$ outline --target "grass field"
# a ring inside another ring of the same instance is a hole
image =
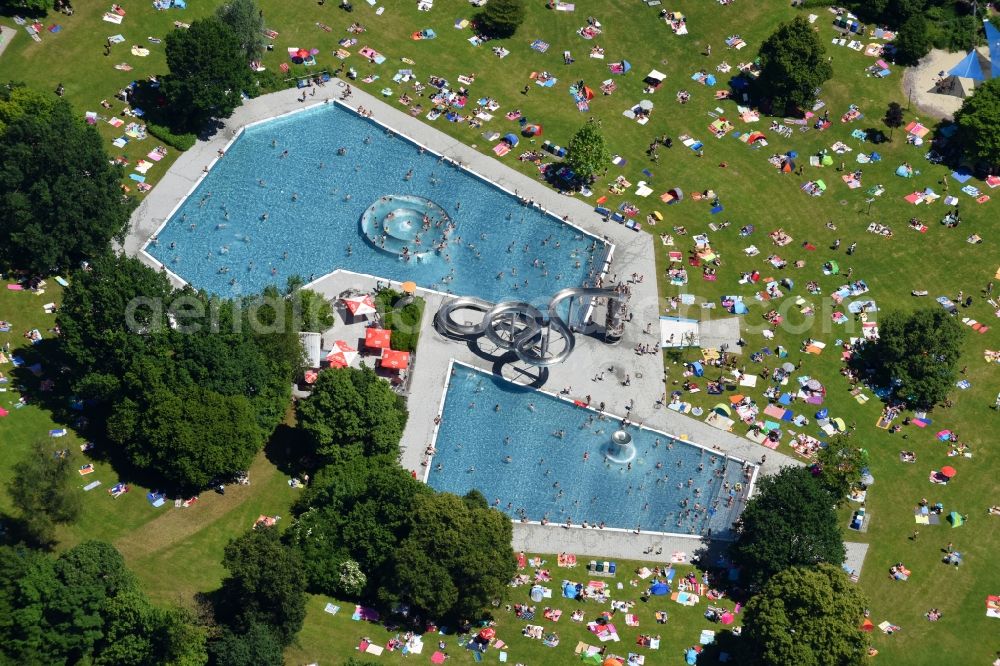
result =
[[[589,116],[601,119],[612,150],[629,159],[624,168],[612,167],[593,190],[601,197],[614,177],[648,181],[654,196],[608,195],[611,208],[630,200],[645,214],[658,209],[666,219],[650,229],[650,249],[657,254],[661,297],[687,293],[717,305],[722,294],[743,294],[751,308],[744,326],[748,352],[783,344],[791,362],[803,361],[801,372],[822,380],[830,392],[823,406],[857,427],[853,439],[870,451],[876,484],[869,493],[870,530],[846,537],[872,544],[860,585],[871,601],[872,619],[901,625],[901,633],[872,635],[882,664],[988,663],[996,649],[996,621],[985,617],[983,598],[1000,592],[1000,577],[991,557],[998,545],[997,518],[986,517],[986,506],[1000,502],[996,455],[990,446],[1000,426],[993,403],[1000,386],[997,366],[983,363],[983,350],[1000,348],[999,323],[979,292],[998,270],[996,200],[980,206],[897,130],[891,143],[874,146],[850,138],[851,129],[879,127],[888,101],[907,102],[898,67],[887,80],[864,76],[873,59],[828,42],[835,36],[825,9],[815,24],[836,72],[820,93],[834,121],[827,131],[794,132],[787,140],[768,130],[770,119],[747,125],[740,120],[732,101],[715,101],[712,88],[693,82],[689,75],[703,68],[713,73],[723,59],[733,66],[752,57],[763,38],[795,12],[777,0],[729,5],[679,0],[667,8],[686,13],[690,34],[677,38],[643,3],[578,0],[576,12],[553,12],[536,0],[528,2],[528,20],[513,39],[501,43],[511,54],[502,60],[467,41],[472,32],[453,28],[456,19],[471,18],[473,9],[461,0],[437,0],[432,12],[416,12],[416,2],[391,2],[380,17],[364,2],[349,14],[327,5],[294,5],[264,0],[266,24],[280,34],[263,64],[275,72],[290,46],[321,49],[314,71],[335,70],[341,64],[331,54],[353,20],[368,26],[344,64],[381,77],[365,89],[391,88],[390,104],[410,88],[390,82],[397,69],[411,66],[423,83],[433,74],[455,81],[460,74],[475,75],[471,97],[489,96],[502,106],[481,129],[439,119],[434,126],[486,152],[483,131],[517,129],[503,114],[515,108],[545,127],[543,137],[563,146]],[[892,435],[874,427],[882,406],[876,398],[861,406],[848,394],[835,341],[860,335],[857,321],[834,325],[829,294],[846,280],[818,270],[828,258],[867,282],[881,309],[931,307],[935,296],[973,295],[975,303],[961,314],[992,324],[988,334],[968,333],[961,361],[972,388],[952,391],[953,407],[932,412],[933,425]],[[61,532],[61,548],[92,536],[116,542],[157,600],[183,602],[219,583],[222,545],[261,513],[284,515],[295,493],[263,454],[252,469],[253,485],[203,499],[189,510],[151,509],[140,489],[114,501],[103,491],[117,480],[112,470],[100,464],[94,476],[105,484],[89,496],[82,522]],[[80,1],[73,17],[58,17],[65,29],[34,44],[22,31],[0,58],[0,76],[51,90],[61,81],[76,109],[105,112],[98,104],[132,79],[165,71],[162,46],[147,42],[147,36],[163,37],[176,19],[187,22],[211,12],[216,3],[191,3],[189,10],[156,12],[148,2],[131,6],[121,27],[100,21],[106,5]],[[333,663],[351,653],[358,637],[386,638],[376,626],[351,623],[348,606],[333,618],[321,611],[327,600],[315,598],[298,644],[288,651],[289,663]],[[563,640],[556,650],[517,636],[520,627],[501,611],[499,633],[510,645],[510,660],[529,664],[572,663],[572,647],[587,634],[565,617],[555,626]],[[54,426],[45,412],[29,405],[0,420],[0,482],[33,440]],[[0,291],[0,318],[14,322],[13,331],[0,337],[17,345],[25,328],[52,326],[40,303],[59,298],[52,286],[44,297]],[[696,641],[703,608],[686,609],[673,605],[660,653],[643,651],[651,663],[678,663],[680,650]],[[964,224],[953,230],[939,224],[944,205],[912,206],[901,197],[923,187],[945,190],[960,197]],[[834,167],[810,168],[807,157],[840,140],[854,150],[834,161],[864,171],[862,189],[849,190]],[[724,262],[714,283],[686,264],[692,234],[707,233]],[[923,497],[971,516],[965,527],[916,526],[912,508]],[[784,298],[765,304],[753,300],[754,289],[736,283],[741,273],[757,269],[763,276],[796,281]],[[754,151],[731,135],[715,140],[707,128],[718,105],[740,132],[759,128],[770,146]],[[655,196],[673,186],[687,193],[715,190],[726,210],[711,216],[708,203],[688,200],[664,207]],[[567,88],[580,79],[596,91],[606,78],[618,83],[614,94],[593,99],[588,113],[578,112]],[[947,427],[972,446],[972,459],[949,458],[934,433]],[[675,288],[666,279],[669,249],[684,252],[689,285]],[[804,175],[782,174],[767,163],[768,155],[795,150]],[[641,126],[620,114],[643,98],[656,103],[649,125]],[[691,351],[665,354],[669,390],[683,377],[680,362],[698,357]],[[667,133],[676,143],[654,163],[643,154],[651,138]],[[772,341],[762,339],[763,313],[774,307],[786,317]],[[955,466],[959,474],[949,486],[930,485],[927,472],[947,464]],[[940,563],[941,550],[950,540],[967,558],[957,571]],[[640,629],[623,631],[622,653],[639,631],[652,631],[652,608],[640,605]],[[590,42],[575,34],[590,14],[602,22],[603,34]],[[653,67],[668,75],[660,90],[644,95],[642,77]],[[887,567],[900,560],[915,573],[906,583],[889,581]],[[151,139],[130,143],[123,153],[134,163],[158,142]],[[387,56],[384,65],[370,65],[356,53],[366,43]],[[806,336],[828,343],[822,355],[803,355],[797,350]],[[829,186],[824,197],[809,197],[798,186],[819,177]],[[763,261],[772,251],[805,267],[775,270]],[[533,86],[528,75],[546,70],[560,79],[552,89]],[[780,227],[795,239],[789,246],[776,249],[766,234]],[[802,317],[791,304],[800,294],[816,306],[816,317]],[[120,32],[127,37],[108,58],[102,55],[104,37]],[[705,142],[703,158],[679,144],[683,133]],[[866,117],[849,125],[838,120],[851,103],[858,105]],[[607,64],[626,58],[633,66],[629,75],[612,75]],[[857,165],[855,155],[875,149],[883,156],[880,163]],[[740,52],[725,49],[724,39],[739,33],[749,46]],[[891,226],[891,240],[864,231],[872,221]],[[702,392],[684,398],[707,409],[719,400]],[[537,178],[536,167],[516,160],[517,149],[504,161]],[[906,161],[921,173],[909,181],[893,174]],[[411,32],[433,27],[438,39],[413,42]],[[917,465],[900,464],[897,453],[904,448],[917,452]],[[147,59],[128,55],[129,45],[141,43],[152,51]],[[943,610],[943,619],[932,625],[921,617],[931,606]],[[868,206],[865,191],[878,183],[887,191]],[[718,314],[698,306],[678,312],[689,317]],[[674,100],[678,89],[690,90],[693,99],[683,107]],[[906,228],[912,216],[930,227],[924,234]],[[173,157],[151,169],[149,182],[155,182]],[[108,141],[120,132],[101,122],[97,125]],[[538,38],[551,45],[544,54],[528,47]],[[673,234],[677,246],[667,248],[655,236]],[[822,295],[807,294],[805,282],[818,281]],[[605,48],[604,60],[587,57],[594,45]],[[511,601],[526,601],[525,588],[511,590]],[[749,223],[756,233],[741,239],[736,230]],[[707,225],[729,220],[732,226],[714,233]],[[136,68],[127,74],[112,67],[123,60]],[[754,258],[742,253],[752,243],[762,251]],[[986,240],[977,246],[965,241],[974,232]],[[913,289],[928,289],[929,298],[912,298]],[[76,451],[78,442],[70,437],[57,441]],[[843,249],[855,241],[858,251],[848,258]],[[905,119],[933,122],[909,110]],[[449,648],[460,663],[472,656]],[[839,237],[843,246],[835,253],[827,248]],[[569,66],[562,61],[567,49],[576,60]],[[9,391],[0,400],[5,407],[15,394]],[[749,374],[762,368],[746,360]],[[750,392],[763,403],[762,387]],[[292,64],[292,74],[310,71]],[[686,226],[687,237],[671,229]]]

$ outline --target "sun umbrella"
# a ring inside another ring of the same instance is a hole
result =
[[[371,295],[366,295],[362,296],[342,299],[343,301],[352,316],[362,316],[375,313],[376,311],[375,305]]]
[[[727,611],[722,614],[720,618],[720,623],[724,625],[731,625],[734,621],[734,615],[730,612]]]
[[[793,372],[795,369],[795,365],[790,362],[786,362],[782,365],[782,369],[786,372]]]
[[[358,354],[357,350],[352,347],[346,342],[342,340],[338,340],[333,343],[333,348],[326,358],[332,368],[342,368],[350,366]]]
[[[314,384],[318,377],[318,373],[313,370],[307,370],[304,374],[304,378],[307,384]]]
[[[390,347],[390,339],[391,333],[389,330],[376,328],[367,328],[365,332],[365,345],[370,348],[387,349]]]
[[[815,379],[810,379],[806,384],[806,388],[812,391],[822,391],[823,388],[822,383]]]
[[[945,477],[950,479],[954,477],[958,473],[953,467],[949,466],[945,466],[940,470],[940,474]]]
[[[394,369],[405,369],[408,367],[410,354],[407,352],[393,350],[383,348],[380,360],[380,367]]]
[[[481,630],[478,635],[481,639],[488,641],[493,639],[496,635],[495,629],[491,627],[486,627]]]
[[[409,294],[413,294],[416,290],[417,286],[415,282],[411,281],[407,281],[402,283],[401,288],[403,292]]]
[[[653,109],[654,105],[651,101],[647,100],[641,100],[638,105],[641,109],[649,111]]]
[[[295,52],[295,56],[299,58],[307,58],[310,54],[309,50],[304,48],[300,48]]]

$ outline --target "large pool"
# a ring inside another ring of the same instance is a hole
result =
[[[233,143],[146,248],[149,253],[194,287],[223,295],[254,293],[271,284],[283,285],[291,274],[310,280],[339,268],[398,281],[412,280],[422,287],[495,301],[507,298],[544,302],[558,289],[582,285],[604,262],[607,244],[532,206],[522,205],[518,198],[343,107],[331,103],[250,126]],[[397,201],[382,200],[388,195],[402,195]]]
[[[448,386],[436,442],[436,451],[427,468],[427,482],[435,489],[461,494],[477,488],[492,504],[515,518],[562,523],[571,518],[573,525],[604,523],[610,528],[689,534],[709,534],[725,538],[742,507],[746,481],[744,462],[643,428],[628,427],[636,450],[630,465],[605,460],[608,443],[621,422],[612,417],[601,418],[593,411],[546,393],[520,387],[494,375],[455,363]]]

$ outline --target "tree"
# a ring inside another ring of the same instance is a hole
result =
[[[890,102],[884,117],[884,124],[891,129],[890,138],[894,129],[902,126],[904,119],[904,113],[900,104],[896,102]]]
[[[287,533],[289,542],[300,552],[311,591],[337,596],[350,596],[374,593],[379,581],[391,574],[389,559],[394,548],[408,536],[412,524],[411,513],[415,496],[434,493],[429,487],[414,479],[389,456],[369,458],[357,456],[342,463],[323,467],[314,477],[294,509],[296,520]],[[362,592],[354,592],[354,585],[359,579],[345,581],[343,575],[345,562],[354,560],[366,579]]]
[[[204,487],[212,478],[244,470],[285,414],[290,397],[290,383],[302,360],[292,303],[273,291],[236,302],[207,297],[187,288],[174,291],[164,276],[135,260],[114,255],[97,260],[90,271],[81,272],[67,290],[57,320],[61,328],[60,348],[75,394],[98,402],[91,411],[91,420],[135,468],[158,477],[150,481],[161,487],[189,491]]]
[[[36,441],[27,456],[13,466],[13,476],[8,485],[8,490],[13,504],[20,512],[29,532],[37,543],[48,545],[54,541],[54,525],[76,522],[82,510],[82,498],[79,492],[71,483],[76,475],[70,455],[57,455],[47,443]]]
[[[0,634],[5,638],[0,644],[0,663],[88,663],[97,665],[136,666],[154,663],[170,666],[199,666],[206,661],[204,631],[193,626],[186,612],[153,607],[142,592],[134,575],[125,567],[123,557],[109,544],[92,541],[82,543],[55,559],[36,551],[0,547]]]
[[[817,477],[839,504],[843,503],[852,487],[860,481],[863,471],[869,464],[869,456],[866,450],[850,444],[850,440],[844,436],[832,438],[825,447],[820,449],[817,458],[817,464],[814,469],[818,472]]]
[[[109,241],[124,234],[131,208],[129,200],[123,198],[119,186],[120,169],[111,165],[98,131],[79,120],[67,101],[46,99],[35,108],[33,101],[38,95],[0,86],[0,101],[6,102],[8,119],[0,132],[0,153],[3,157],[0,173],[0,264],[45,274],[57,268],[76,267],[82,260],[91,260],[109,251]]]
[[[476,21],[478,28],[482,33],[494,38],[508,38],[513,36],[525,18],[524,0],[491,0],[476,17]]]
[[[816,97],[816,92],[833,74],[832,67],[826,56],[824,46],[806,19],[800,16],[790,22],[781,24],[764,42],[759,50],[760,74],[754,85],[759,97],[770,99],[776,112],[810,109]]]
[[[604,138],[599,120],[591,119],[579,129],[569,142],[567,155],[565,161],[580,182],[589,182],[598,173],[606,169],[611,157]]]
[[[214,478],[226,478],[249,468],[254,456],[263,446],[264,434],[258,426],[250,403],[242,396],[226,396],[194,385],[180,392],[172,387],[157,388],[134,398],[126,397],[115,406],[107,422],[108,435],[128,456],[132,463],[183,490],[196,491],[209,485]]]
[[[885,314],[879,323],[879,339],[863,348],[859,360],[866,368],[874,368],[876,380],[887,386],[891,386],[895,395],[915,407],[928,408],[945,399],[956,380],[955,366],[960,356],[964,331],[959,323],[943,309],[922,309],[907,313],[896,311]]]
[[[977,86],[973,95],[964,100],[962,106],[954,117],[958,128],[957,137],[966,155],[971,158],[981,160],[994,170],[1000,165],[1000,78],[994,78]]]
[[[305,581],[302,571],[302,563],[296,551],[281,544],[276,528],[259,526],[230,542],[225,548],[223,563],[229,573],[220,590],[220,614],[233,631],[244,633],[251,631],[257,623],[266,625],[273,631],[277,644],[288,646],[301,628],[305,615]]]
[[[511,547],[512,529],[509,517],[489,507],[480,495],[463,498],[447,493],[416,496],[413,503],[411,532],[393,553],[393,575],[382,580],[379,596],[386,603],[403,602],[432,617],[454,619],[477,617],[496,600],[502,597],[504,590],[516,571],[514,555]]]
[[[293,301],[296,305],[295,309],[301,320],[299,327],[301,331],[323,332],[332,327],[335,321],[331,304],[326,298],[316,292],[309,290],[296,290],[293,294]]]
[[[8,0],[5,4],[11,9],[20,9],[34,16],[43,16],[54,7],[52,0]]]
[[[216,16],[222,23],[230,28],[237,37],[244,52],[244,56],[247,63],[257,60],[263,55],[265,48],[264,32],[265,28],[262,11],[254,0],[232,0],[228,3],[220,6],[216,9]]]
[[[845,553],[834,507],[835,500],[820,482],[816,480],[808,469],[799,467],[786,467],[774,476],[763,477],[758,492],[749,502],[737,523],[737,538],[731,548],[733,559],[755,586],[763,585],[776,574],[791,566],[811,566],[825,561],[838,566],[844,561]]]
[[[814,567],[793,567],[775,575],[747,605],[742,636],[752,655],[752,664],[795,664],[799,666],[860,666],[867,663],[867,644],[860,627],[866,602],[844,573],[835,566],[824,563]]]
[[[367,584],[367,578],[356,561],[348,559],[342,563],[340,567],[339,588],[344,594],[351,596],[357,596],[364,590]]]
[[[356,455],[375,456],[388,455],[394,457],[398,455],[398,446],[407,418],[407,411],[403,399],[392,391],[391,386],[380,378],[370,369],[342,368],[321,372],[309,397],[299,403],[298,415],[300,427],[311,437],[316,453],[324,457],[342,459]]]
[[[245,57],[246,51],[238,36],[231,28],[214,18],[194,21],[189,29],[169,32],[166,39],[165,53],[170,73],[163,78],[162,90],[181,129],[199,131],[209,119],[228,118],[241,103],[241,93],[251,85],[251,71]]]
[[[211,647],[213,662],[216,666],[280,666],[284,665],[283,647],[274,631],[270,626],[260,623],[252,623],[245,632],[237,633],[228,627],[224,627],[218,639],[212,642]]]
[[[900,27],[893,44],[895,48],[893,57],[898,64],[907,66],[914,65],[930,51],[931,45],[926,18],[920,12],[909,17]]]

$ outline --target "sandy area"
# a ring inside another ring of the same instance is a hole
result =
[[[903,90],[908,95],[912,95],[911,100],[924,114],[937,119],[951,119],[956,111],[961,107],[963,98],[948,94],[940,94],[933,92],[942,72],[946,72],[960,62],[965,55],[964,53],[953,53],[935,48],[914,67],[905,69]],[[984,73],[989,73],[989,55],[986,47],[981,47],[979,51]]]

